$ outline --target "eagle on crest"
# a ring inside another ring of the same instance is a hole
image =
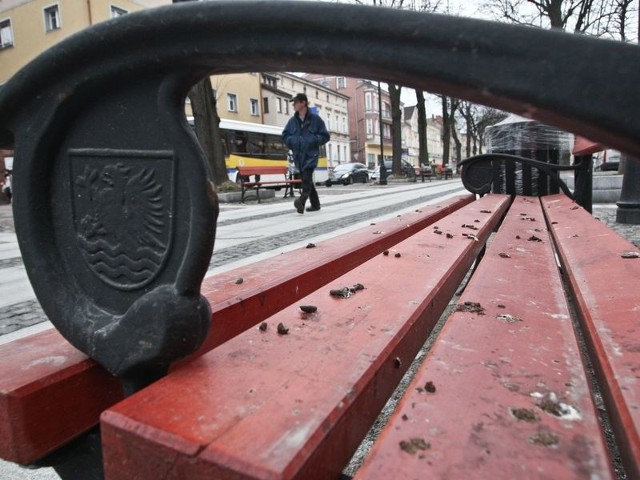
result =
[[[106,283],[117,288],[130,289],[143,286],[153,279],[160,268],[167,248],[167,207],[162,193],[163,185],[157,181],[154,169],[145,167],[115,163],[96,168],[86,165],[83,172],[75,178],[75,189],[87,202],[84,210],[77,220],[76,232],[82,254],[93,272]]]

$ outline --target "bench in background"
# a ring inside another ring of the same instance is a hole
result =
[[[268,166],[260,166],[256,167],[238,166],[237,169],[242,191],[241,201],[244,202],[246,192],[251,189],[255,189],[258,202],[261,203],[260,194],[260,188],[264,187],[279,188],[285,186],[285,198],[288,194],[291,187],[291,195],[293,195],[292,187],[301,185],[302,179],[290,178],[288,167]],[[281,175],[284,177],[280,180],[261,180],[261,175]],[[254,175],[254,180],[249,179]]]

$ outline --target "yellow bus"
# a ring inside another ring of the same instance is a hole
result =
[[[230,180],[235,182],[237,178],[237,166],[280,166],[293,168],[289,161],[289,153],[281,138],[283,127],[251,123],[225,119],[221,119],[220,125],[221,137],[226,159],[227,172]],[[322,145],[320,155],[314,177],[314,183],[324,183],[328,178],[326,149]],[[268,175],[264,175],[262,180],[270,180]],[[271,180],[277,181],[282,180],[280,176]],[[189,123],[194,122],[190,116]]]

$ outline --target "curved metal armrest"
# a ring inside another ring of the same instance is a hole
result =
[[[508,162],[519,163],[523,165],[528,165],[535,168],[549,176],[560,188],[566,195],[575,200],[574,194],[556,172],[561,171],[575,171],[581,168],[581,162],[570,166],[556,165],[524,157],[514,155],[498,153],[491,153],[489,154],[483,154],[467,158],[458,164],[461,169],[461,178],[464,186],[471,192],[475,194],[483,195],[490,192],[495,181],[494,170],[495,162]]]

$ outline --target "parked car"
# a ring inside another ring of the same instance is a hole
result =
[[[596,170],[605,171],[615,171],[617,172],[619,168],[619,161],[607,161],[607,162],[600,164],[596,169]]]
[[[406,177],[412,177],[415,175],[414,168],[410,163],[406,161],[402,161],[402,175]],[[388,176],[392,174],[392,160],[385,160],[385,168]],[[371,175],[372,181],[377,182],[379,178],[379,172],[381,167],[377,166]]]
[[[346,163],[337,165],[329,175],[326,185],[330,186],[334,184],[340,183],[344,185],[348,185],[352,183],[367,183],[369,179],[369,172],[366,166],[361,163]]]
[[[620,163],[621,158],[621,154],[618,150],[608,149],[603,151],[595,153],[593,157],[594,161],[594,166],[596,171],[618,171]]]

